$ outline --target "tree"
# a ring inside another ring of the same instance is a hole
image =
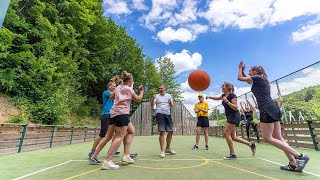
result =
[[[181,101],[182,99],[181,95],[182,93],[180,90],[180,83],[179,85],[176,81],[175,73],[177,72],[174,69],[175,66],[174,65],[170,58],[166,57],[160,57],[157,61],[158,71],[160,74],[162,82],[166,85],[167,92],[173,96],[174,101]]]
[[[212,120],[217,120],[226,119],[226,117],[224,113],[220,113],[219,109],[215,108],[214,108],[209,115],[209,119]]]

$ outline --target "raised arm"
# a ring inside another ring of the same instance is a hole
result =
[[[254,108],[248,99],[246,99],[248,106],[249,104],[250,110],[251,111],[255,110],[254,109]]]
[[[142,85],[139,86],[139,90],[140,92],[138,96],[135,92],[134,92],[132,96],[132,98],[135,102],[140,103],[142,100],[144,92],[144,89]]]
[[[245,109],[243,108],[243,104],[244,103],[240,102],[240,106],[243,112],[245,112]]]
[[[151,108],[154,108],[155,104],[156,95],[153,95],[152,99],[151,100]]]
[[[250,84],[254,83],[253,82],[251,77],[249,77],[251,76],[247,77],[244,72],[245,66],[242,60],[239,65],[238,76],[238,80],[246,82]]]
[[[255,108],[258,109],[258,105],[256,100],[253,94],[252,97],[253,101],[255,104]]]

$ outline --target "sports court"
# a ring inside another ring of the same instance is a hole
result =
[[[113,162],[117,162],[122,166],[117,170],[100,170],[100,165],[89,165],[87,158],[87,154],[93,142],[89,142],[46,149],[3,156],[0,157],[1,179],[110,179],[211,179],[229,179],[233,178],[242,179],[320,179],[320,156],[318,152],[313,150],[297,148],[296,149],[309,155],[310,160],[303,173],[299,173],[283,171],[279,170],[279,164],[287,164],[287,159],[284,154],[277,149],[269,145],[261,143],[257,145],[257,155],[253,157],[249,148],[241,144],[235,144],[235,148],[238,160],[224,160],[221,158],[228,154],[228,150],[225,139],[216,137],[209,137],[209,151],[205,150],[201,138],[200,143],[199,150],[191,150],[195,137],[193,136],[173,136],[172,147],[177,151],[177,155],[167,155],[165,158],[159,159],[158,136],[136,136],[131,147],[132,152],[140,153],[138,157],[133,165],[126,165],[120,162],[120,157],[115,157]],[[109,146],[107,145],[101,153],[99,159],[104,159]],[[119,150],[122,151],[122,146]]]

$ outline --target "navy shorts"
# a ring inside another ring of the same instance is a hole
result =
[[[208,117],[203,116],[199,116],[198,119],[197,123],[197,127],[200,127],[205,128],[209,127],[209,121]]]
[[[171,116],[172,115],[160,114],[162,113],[158,113],[157,112],[156,117],[158,124],[158,130],[161,131],[173,131],[173,122]]]
[[[101,115],[100,122],[101,120],[101,127],[100,131],[99,136],[103,138],[103,136],[104,138],[106,134],[109,126],[110,118],[110,114],[105,114]]]
[[[239,126],[239,124],[241,120],[240,114],[237,110],[237,112],[233,113],[227,115],[227,123],[233,124],[237,126]]]
[[[122,115],[118,115],[112,118],[111,119],[111,123],[116,125],[118,127],[128,126],[128,125],[130,122],[129,116],[126,114]]]
[[[260,122],[265,123],[273,123],[279,121],[281,120],[279,119],[275,119],[270,116],[267,112],[260,112]]]

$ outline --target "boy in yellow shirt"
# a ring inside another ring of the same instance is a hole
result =
[[[196,113],[198,121],[197,120],[196,138],[196,143],[192,149],[193,150],[198,150],[198,146],[200,138],[201,128],[203,128],[204,132],[205,142],[206,144],[205,149],[207,150],[209,149],[208,144],[208,132],[209,124],[208,115],[208,111],[209,107],[207,102],[204,102],[204,96],[203,94],[199,94],[198,96],[199,102],[195,104],[194,109],[195,113]]]

